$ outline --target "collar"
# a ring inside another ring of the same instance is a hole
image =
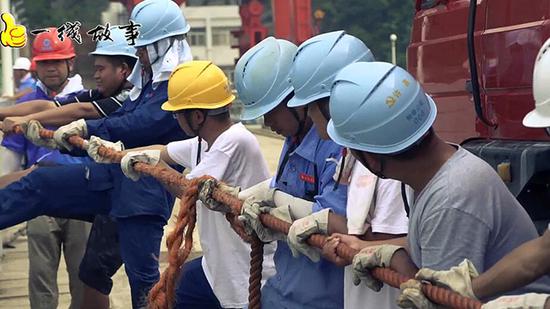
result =
[[[66,95],[83,89],[82,80],[81,75],[77,74],[72,77],[68,78],[68,82],[62,90],[54,96]],[[49,96],[49,91],[47,87],[39,80],[37,82],[37,87]]]
[[[32,76],[30,72],[29,72],[22,78],[21,78],[20,82],[22,83],[27,81],[33,78],[32,77]]]
[[[316,130],[315,125],[312,125],[310,129],[304,137],[300,144],[297,147],[291,154],[296,154],[305,159],[315,164],[315,159],[318,146],[321,140],[321,139]],[[289,144],[293,142],[288,137],[287,141]]]

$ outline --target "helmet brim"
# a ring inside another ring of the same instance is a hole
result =
[[[543,128],[550,127],[550,117],[542,115],[535,109],[530,112],[524,117],[522,122],[525,127],[534,128]]]
[[[39,62],[39,61],[58,60],[68,60],[74,58],[76,55],[73,53],[69,54],[54,54],[42,55],[33,57],[33,61]]]
[[[330,92],[327,92],[319,94],[303,99],[301,98],[297,98],[295,94],[292,98],[291,98],[287,104],[288,107],[292,108],[305,106],[315,101],[323,98],[330,97]]]
[[[188,109],[215,109],[220,108],[227,105],[231,103],[235,100],[235,97],[232,93],[229,97],[215,105],[208,105],[208,106],[198,103],[194,104],[190,104],[183,107],[179,104],[173,104],[172,102],[168,101],[164,102],[161,106],[161,109],[165,111],[172,112]]]

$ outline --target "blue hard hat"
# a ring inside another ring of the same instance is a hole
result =
[[[349,64],[360,61],[374,61],[374,56],[368,47],[359,39],[342,31],[337,31],[318,35],[309,39],[300,45],[294,59],[290,76],[291,82],[295,90],[294,97],[289,101],[288,106],[293,107],[304,106],[316,100],[329,96],[332,83],[337,73],[344,67]]]
[[[174,2],[170,0],[145,0],[134,7],[131,14],[130,19],[136,23],[142,25],[139,29],[139,35],[136,40],[135,47],[142,47],[153,43],[168,37],[186,34],[190,30],[190,26],[187,22],[179,6]]]
[[[372,153],[385,154],[393,154],[401,152],[412,146],[421,139],[432,126],[436,118],[437,108],[432,98],[426,94],[416,79],[405,70],[390,63],[378,62],[359,62],[348,65],[338,73],[333,84],[330,97],[330,109],[331,119],[328,124],[327,131],[332,140],[343,146]]]
[[[245,108],[241,116],[241,120],[249,120],[257,118],[269,112],[281,103],[293,90],[288,78],[294,55],[297,49],[296,45],[288,41],[272,37],[268,37],[249,50],[241,57],[236,65],[234,75],[234,83],[240,99],[243,103]]]
[[[89,55],[118,56],[117,55],[133,57],[133,58],[137,59],[136,50],[133,46],[129,46],[125,36],[125,32],[117,26],[113,26],[109,28],[110,32],[110,36],[113,41],[109,40],[102,40],[97,42],[96,49]]]

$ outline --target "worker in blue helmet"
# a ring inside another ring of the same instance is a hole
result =
[[[328,231],[356,235],[366,240],[392,239],[404,243],[407,232],[408,222],[405,204],[408,198],[401,193],[409,191],[408,197],[413,197],[410,188],[403,186],[399,181],[377,177],[353,158],[346,149],[334,176],[335,180],[348,185],[346,212],[347,216],[345,229],[336,230],[329,225],[332,216],[337,218],[337,214],[322,215],[317,213],[312,214],[294,223],[289,232],[289,246],[306,255],[316,251],[305,242],[308,236],[314,233],[328,234]],[[307,106],[309,114],[321,138],[329,140],[326,129],[330,116],[329,110],[330,88],[338,72],[347,65],[361,61],[374,62],[374,57],[368,47],[359,39],[343,31],[336,31],[318,35],[301,44],[293,61],[290,80],[295,90],[295,95],[288,103],[289,107]],[[346,267],[344,277],[344,308],[397,308],[395,301],[400,291],[390,287],[385,287],[380,291],[375,292],[363,286],[355,286],[352,282],[352,267]],[[336,259],[337,236],[333,238],[325,244],[324,252],[332,260]],[[318,228],[328,225],[328,229]]]
[[[164,143],[187,138],[181,131],[171,113],[161,110],[160,105],[167,100],[167,81],[172,71],[178,64],[192,59],[185,35],[189,27],[180,9],[174,2],[162,0],[147,0],[137,4],[130,15],[133,21],[142,25],[136,43],[138,61],[128,79],[133,85],[128,97],[119,109],[105,118],[93,120],[77,120],[56,130],[54,135],[57,147],[71,151],[73,147],[67,141],[68,137],[75,135],[91,139],[87,154],[98,163],[40,168],[0,191],[2,210],[0,217],[0,227],[6,227],[42,214],[69,217],[100,214],[108,214],[116,220],[120,251],[130,283],[133,308],[142,308],[146,306],[146,295],[151,287],[159,279],[158,259],[163,228],[171,212],[174,199],[157,181],[149,177],[134,182],[124,177],[118,165],[100,163],[105,162],[97,152],[100,145],[120,150],[123,144],[108,141],[122,141],[126,147],[138,147],[144,145]]]
[[[276,175],[257,185],[240,193],[239,198],[246,200],[240,217],[249,231],[254,231],[263,241],[270,242],[278,239],[274,260],[277,274],[269,279],[262,290],[262,308],[337,308],[342,306],[343,270],[325,260],[313,261],[303,256],[294,256],[286,242],[286,238],[263,227],[256,217],[261,212],[268,212],[289,223],[317,211],[331,211],[345,216],[346,185],[336,188],[333,176],[342,148],[332,142],[321,139],[307,114],[307,108],[290,108],[286,105],[295,93],[289,81],[289,75],[297,48],[293,43],[270,36],[245,53],[237,63],[234,78],[237,93],[244,106],[241,119],[253,119],[263,116],[266,125],[286,138],[281,155]],[[276,208],[261,208],[265,204],[272,205]]]
[[[414,202],[410,206],[409,225],[406,249],[402,244],[379,244],[366,242],[353,236],[344,237],[340,240],[354,247],[364,248],[353,259],[353,267],[356,284],[363,280],[371,289],[379,289],[381,284],[370,275],[369,269],[373,267],[392,267],[413,278],[418,268],[427,267],[437,270],[447,269],[458,264],[466,258],[471,261],[462,265],[463,272],[471,272],[474,268],[483,271],[493,265],[501,258],[520,244],[537,237],[537,232],[527,213],[506,187],[494,170],[485,162],[459,146],[447,143],[438,137],[432,127],[436,118],[437,110],[433,99],[425,93],[418,81],[405,70],[392,64],[380,62],[358,62],[347,66],[338,73],[332,86],[330,104],[331,119],[327,129],[329,136],[338,143],[350,148],[354,157],[372,172],[380,177],[399,180],[411,186],[416,193]],[[399,301],[401,306],[415,306],[421,294],[421,282],[413,280],[401,286],[403,292]],[[528,291],[549,292],[550,286],[548,278],[542,278],[522,290]],[[423,303],[420,308],[430,308],[429,303]]]

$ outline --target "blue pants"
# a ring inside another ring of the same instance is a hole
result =
[[[184,264],[176,292],[176,309],[215,309],[222,308],[220,304],[208,282],[201,265],[202,257],[201,257]]]
[[[143,209],[147,210],[145,200],[154,201],[155,196],[165,204],[166,196],[160,190],[156,195],[150,185],[144,195],[140,190],[140,184],[124,182],[112,176],[115,172],[107,166],[66,165],[66,166],[40,168],[0,191],[0,229],[15,225],[41,215],[46,215],[58,217],[77,218],[88,215],[107,214],[111,212],[113,205],[132,206],[126,208],[131,209],[137,204],[143,205]],[[120,244],[120,253],[125,266],[132,292],[132,302],[134,308],[144,308],[146,304],[146,296],[150,288],[159,279],[158,262],[161,238],[166,221],[163,214],[153,215],[143,214],[143,210],[135,215],[116,218]],[[153,205],[159,208],[165,205],[160,203]],[[121,183],[126,187],[120,189]],[[163,210],[169,213],[170,209]],[[116,194],[121,192],[125,194]]]

